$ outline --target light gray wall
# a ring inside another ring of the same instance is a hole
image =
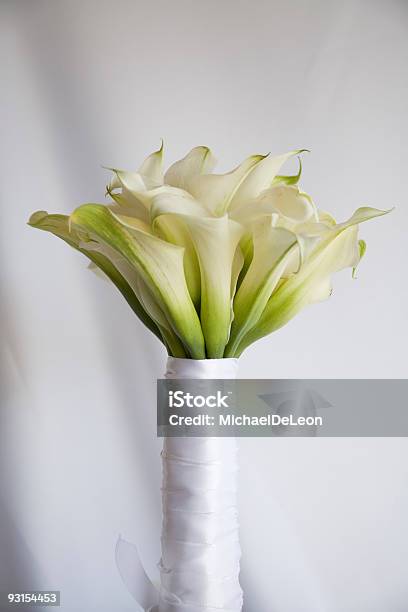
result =
[[[65,611],[122,611],[135,609],[114,568],[113,550],[118,533],[138,544],[147,567],[153,575],[159,554],[159,443],[155,438],[155,378],[162,373],[166,357],[155,339],[143,330],[116,292],[88,272],[82,258],[61,243],[23,225],[34,209],[67,212],[81,202],[102,200],[107,174],[99,165],[132,168],[165,137],[170,162],[198,143],[211,145],[226,170],[251,152],[281,152],[298,146],[313,151],[304,160],[304,186],[320,206],[345,219],[356,206],[398,207],[392,215],[365,225],[360,232],[368,241],[368,251],[355,282],[346,271],[336,278],[333,298],[305,311],[287,327],[249,349],[241,359],[241,377],[406,377],[407,328],[407,119],[408,3],[400,1],[182,1],[73,0],[69,1],[2,2],[1,73],[5,108],[2,113],[1,250],[2,411],[0,417],[0,588],[61,588]],[[247,594],[245,612],[305,612],[303,590],[309,588],[312,573],[326,612],[403,612],[408,606],[408,586],[406,580],[408,494],[407,441],[402,439],[247,440],[242,440],[241,522],[244,551],[243,582]]]

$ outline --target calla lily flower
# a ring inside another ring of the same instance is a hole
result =
[[[215,162],[212,152],[205,146],[197,147],[163,173],[163,145],[159,150],[150,155],[135,173],[114,169],[106,191],[111,201],[106,204],[83,204],[69,216],[36,212],[30,218],[29,225],[54,234],[82,253],[115,284],[139,319],[164,343],[170,355],[195,359],[237,357],[254,341],[282,327],[305,306],[329,297],[332,291],[331,275],[348,266],[354,271],[366,248],[365,242],[358,239],[358,228],[361,223],[390,212],[367,207],[360,208],[345,222],[337,223],[330,214],[318,208],[310,196],[299,189],[302,167],[299,157],[299,172],[292,176],[279,174],[286,161],[304,151],[293,151],[279,156],[255,155],[249,157],[233,170],[224,174],[213,173]]]

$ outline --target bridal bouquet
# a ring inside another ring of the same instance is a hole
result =
[[[304,152],[300,150],[277,156],[252,155],[230,172],[223,174],[212,173],[215,161],[210,148],[198,146],[163,173],[163,146],[145,160],[137,171],[112,170],[112,178],[107,187],[108,204],[83,204],[69,216],[38,211],[30,217],[30,225],[54,234],[82,253],[115,284],[139,319],[165,344],[169,357],[167,377],[226,378],[235,376],[236,360],[250,344],[283,326],[307,305],[326,299],[332,293],[331,274],[347,267],[356,268],[366,249],[365,241],[358,239],[359,224],[388,212],[368,207],[359,208],[346,221],[338,222],[299,187],[302,165],[296,175],[281,174],[285,161]],[[160,593],[150,609],[162,612],[239,612],[242,608],[242,594],[238,580],[240,554],[236,510],[236,445],[232,439],[167,438],[164,442],[163,525]]]

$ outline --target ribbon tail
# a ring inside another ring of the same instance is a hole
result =
[[[136,601],[139,607],[139,612],[147,612],[154,609],[158,602],[158,591],[148,576],[141,561],[137,547],[119,536],[115,549],[115,559],[117,568],[122,580],[128,591]]]

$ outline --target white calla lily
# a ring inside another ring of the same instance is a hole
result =
[[[242,227],[226,216],[215,218],[209,218],[185,217],[186,223],[189,229],[199,262],[201,282],[201,296],[200,317],[207,350],[207,356],[211,358],[222,358],[229,337],[231,321],[231,285],[233,281],[233,267],[235,256],[242,233]],[[238,268],[239,263],[235,262]],[[237,272],[235,268],[235,276]]]
[[[234,347],[234,354],[239,355],[250,344],[256,340],[278,329],[284,325],[303,308],[307,305],[328,298],[331,293],[331,275],[336,272],[346,267],[356,267],[360,258],[360,250],[358,240],[358,223],[386,214],[388,211],[365,207],[357,210],[348,221],[329,228],[312,250],[307,260],[301,267],[298,273],[290,276],[269,299],[260,318],[253,328],[248,332],[239,345]],[[230,354],[230,350],[227,346],[226,355]]]
[[[73,248],[85,255],[90,260],[91,264],[101,270],[106,277],[111,280],[126,300],[134,312],[143,323],[160,339],[162,339],[160,332],[153,320],[150,314],[145,311],[132,288],[126,279],[118,271],[107,257],[94,249],[90,249],[85,246],[83,233],[77,231],[70,224],[69,217],[65,215],[49,214],[45,211],[39,211],[32,214],[29,220],[31,226],[53,234],[63,240]]]
[[[180,246],[184,248],[184,260],[183,258],[185,276],[189,292],[192,300],[198,311],[200,306],[201,287],[200,270],[197,255],[190,233],[182,216],[174,214],[164,214],[155,218],[154,223],[155,234],[172,244]]]
[[[236,294],[234,302],[234,317],[229,344],[229,349],[233,355],[247,331],[256,324],[277,284],[283,275],[291,257],[300,248],[295,234],[285,229],[273,227],[271,218],[267,218],[263,223],[258,225],[253,239],[254,249],[253,257],[245,276]]]
[[[70,218],[74,226],[88,231],[91,236],[96,236],[97,240],[111,247],[122,255],[136,270],[145,282],[164,312],[173,329],[184,345],[188,353],[194,358],[205,358],[204,342],[199,319],[188,291],[184,273],[183,258],[185,252],[182,248],[162,240],[137,228],[121,223],[120,219],[105,207],[100,205],[88,204],[80,207],[74,211]]]
[[[276,156],[267,155],[262,157],[240,186],[232,198],[230,206],[230,210],[234,210],[239,208],[246,203],[256,198],[265,190],[272,186],[274,180],[277,174],[286,161],[295,155],[303,152],[305,150],[297,150],[282,155]]]
[[[118,272],[127,282],[145,311],[148,312],[151,318],[157,326],[166,344],[172,352],[180,357],[185,357],[185,351],[181,342],[173,330],[163,310],[141,275],[137,271],[135,267],[117,251],[106,243],[91,239],[80,244],[80,247],[92,253],[99,253],[108,259]]]
[[[283,163],[305,150],[292,151],[278,156],[252,155],[226,174],[213,174],[215,159],[209,147],[197,146],[163,173],[163,146],[151,154],[134,173],[115,169],[107,191],[113,201],[106,206],[94,204],[81,206],[69,217],[38,212],[28,222],[33,226],[55,234],[86,256],[116,285],[139,318],[162,340],[171,355],[196,359],[238,356],[253,341],[283,326],[305,306],[328,297],[331,293],[333,273],[345,267],[352,267],[353,273],[366,248],[365,242],[358,239],[358,224],[389,212],[367,207],[360,208],[345,222],[339,223],[327,212],[316,207],[311,197],[298,187],[302,170],[301,159],[297,175],[280,174]]]

